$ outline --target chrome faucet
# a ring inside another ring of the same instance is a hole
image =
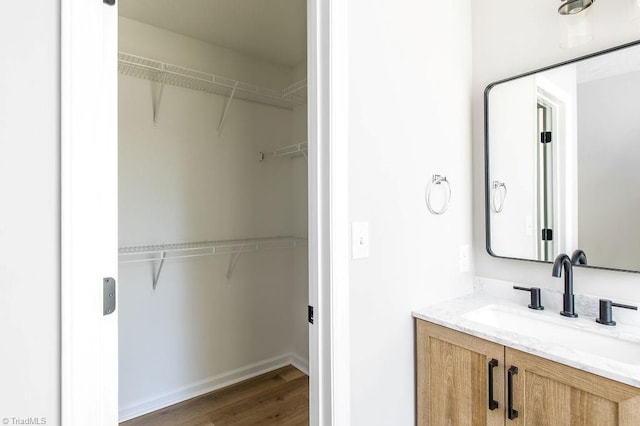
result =
[[[564,268],[564,284],[563,305],[563,309],[560,314],[567,317],[575,317],[579,316],[575,312],[575,303],[573,291],[573,283],[572,262],[568,255],[564,254],[561,254],[556,257],[553,267],[552,276],[557,277],[561,277],[563,266]]]

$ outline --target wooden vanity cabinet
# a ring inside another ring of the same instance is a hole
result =
[[[557,363],[421,320],[417,320],[417,424],[421,426],[455,425],[550,426],[623,426],[640,425],[640,389]],[[492,380],[493,399],[498,403],[491,404],[489,389]],[[509,405],[509,376],[511,376],[511,411]]]
[[[500,345],[421,320],[417,320],[417,406],[418,426],[440,426],[445,425],[504,426],[504,347]],[[497,361],[492,363],[493,395],[498,404],[494,410],[489,409],[489,366],[493,359]]]
[[[625,426],[640,425],[640,389],[596,375],[510,348],[505,348],[505,364],[507,369],[515,365],[519,371],[513,377],[513,393],[514,409],[518,411],[518,417],[512,420],[507,420],[507,425],[519,426],[523,425],[612,426],[616,425]]]

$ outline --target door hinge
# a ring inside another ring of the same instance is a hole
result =
[[[115,5],[116,0],[103,0],[103,4],[104,3],[111,6]]]
[[[550,131],[546,132],[542,132],[541,135],[541,140],[540,138],[541,143],[550,143],[552,140],[552,132]]]
[[[103,279],[103,314],[104,316],[112,314],[116,308],[116,282],[114,278],[108,277]]]
[[[313,306],[309,305],[308,308],[308,322],[311,324],[315,323],[314,322],[314,310]]]
[[[542,229],[542,233],[541,238],[543,241],[552,241],[553,239],[553,233],[552,229]]]

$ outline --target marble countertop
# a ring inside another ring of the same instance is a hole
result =
[[[557,310],[547,309],[540,311],[528,309],[527,305],[482,294],[475,294],[431,305],[413,312],[413,317],[454,329],[487,340],[582,370],[640,388],[640,356],[635,362],[635,344],[640,355],[640,326],[620,323],[614,327],[604,326],[596,323],[593,317],[581,316],[577,318],[567,318],[560,316]],[[583,331],[628,342],[634,350],[626,357],[634,360],[628,363],[592,353],[585,349],[579,350],[568,345],[558,344],[556,339],[535,338],[522,333],[488,325],[464,317],[471,312],[492,306],[496,306],[503,311],[537,320],[544,321],[546,325],[553,324],[570,327]]]

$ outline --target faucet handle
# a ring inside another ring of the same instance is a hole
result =
[[[612,307],[617,307],[634,310],[638,310],[637,306],[626,305],[613,302],[607,299],[600,299],[599,304],[599,316],[596,320],[598,323],[609,326],[615,326],[616,324],[612,317]]]
[[[540,288],[534,287],[529,288],[517,286],[512,287],[517,290],[526,291],[530,292],[531,296],[531,301],[528,307],[535,310],[543,310],[544,308],[541,303],[541,293]]]

